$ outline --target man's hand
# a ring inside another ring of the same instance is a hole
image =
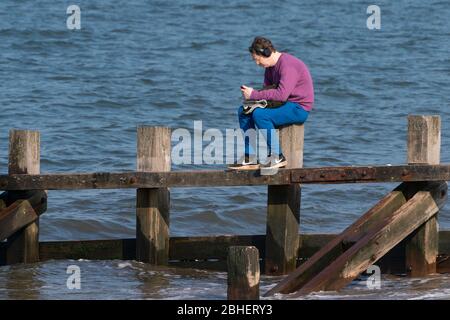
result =
[[[241,87],[241,91],[245,100],[249,100],[252,92],[253,90],[253,88],[245,86],[246,85],[242,85]]]

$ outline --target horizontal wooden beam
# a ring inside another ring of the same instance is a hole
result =
[[[293,169],[291,173],[291,183],[360,183],[383,182],[398,182],[421,181],[450,181],[450,165],[436,165],[420,164],[418,165],[375,166],[359,167],[331,167],[304,169]]]
[[[101,173],[79,173],[28,175],[0,175],[0,190],[23,190],[32,189],[55,190],[88,189],[154,188],[171,187],[185,187],[228,186],[261,185],[277,184],[290,184],[290,171],[281,171],[276,175],[270,176],[260,175],[258,171],[213,171],[199,170],[197,171],[145,172]]]
[[[40,242],[40,260],[42,261],[54,259],[76,259],[99,260],[134,260],[136,257],[136,243],[135,239],[115,239],[111,240],[94,240],[72,241],[56,241]]]
[[[169,265],[176,267],[183,267],[222,271],[226,271],[226,264],[227,250],[230,245],[253,245],[258,248],[261,255],[265,249],[265,235],[231,235],[229,236],[187,237],[171,237],[170,244]],[[94,240],[70,241],[52,241],[40,242],[40,257],[41,261],[57,259],[120,260],[135,260],[135,239]],[[303,262],[338,235],[332,234],[300,234],[299,263]],[[439,231],[439,244],[438,273],[450,273],[450,230]],[[382,258],[377,264],[381,265],[382,271],[388,273],[401,273],[404,266],[404,258],[400,255],[404,252],[400,250],[393,255],[389,254]],[[0,243],[0,265],[4,263],[6,243]],[[265,265],[262,259],[261,268]],[[395,268],[391,269],[393,263]]]
[[[276,175],[260,175],[258,170],[209,171],[205,170],[160,172],[133,172],[111,173],[107,172],[85,173],[45,174],[30,175],[26,174],[0,175],[0,190],[50,190],[85,189],[153,188],[170,187],[193,187],[226,186],[273,185],[281,185],[294,183],[309,184],[365,183],[384,182],[429,181],[450,181],[450,165],[420,165],[345,167],[332,167],[310,168],[280,169]]]
[[[170,264],[178,266],[191,266],[193,262],[198,262],[199,266],[205,265],[210,266],[215,270],[219,270],[217,266],[225,267],[226,263],[228,248],[234,245],[249,245],[257,247],[261,255],[265,253],[265,235],[226,235],[222,236],[188,237],[171,237],[169,254]],[[100,260],[111,260],[113,259],[132,260],[136,258],[136,244],[135,239],[92,240],[68,241],[54,241],[40,242],[40,258],[42,261],[54,259],[77,259]],[[301,245],[299,252],[299,258],[304,260],[308,258],[329,241],[336,236],[332,234],[302,234],[299,241]],[[2,257],[4,253],[5,243],[0,243],[0,266],[3,261]],[[449,233],[449,242],[448,246],[450,247],[450,230]]]

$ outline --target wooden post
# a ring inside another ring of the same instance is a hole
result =
[[[281,275],[286,274],[296,269],[297,258],[299,245],[299,228],[301,188],[300,184],[293,184],[289,185],[274,185],[268,186],[268,200],[267,217],[266,240],[265,273],[271,275]],[[303,155],[304,125],[292,125],[280,128],[280,143],[282,151],[288,161],[287,168],[301,168],[303,165]]]
[[[259,300],[259,284],[260,278],[259,255],[258,249],[253,246],[233,246],[229,248],[227,263],[228,269],[228,277],[227,281],[228,285],[227,294],[228,300]]]
[[[10,130],[9,137],[9,153],[8,174],[40,174],[40,135],[38,131],[22,130]],[[6,264],[21,263],[31,263],[39,261],[39,220],[36,221],[23,228],[8,238],[8,245],[6,256]],[[16,191],[10,193],[26,194],[26,192]]]
[[[440,132],[441,124],[439,116],[411,116],[408,117],[408,164],[440,164]],[[407,274],[414,277],[418,277],[433,273],[436,273],[436,258],[438,254],[438,224],[437,215],[435,215],[412,234],[406,241],[406,268]]]
[[[169,247],[169,216],[170,196],[168,188],[152,188],[148,189],[137,189],[137,214],[136,237],[136,260],[146,262],[156,265],[165,265],[168,263]],[[171,170],[171,129],[163,127],[139,127],[137,131],[137,171],[152,172],[163,172]]]

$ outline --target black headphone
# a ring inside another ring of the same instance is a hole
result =
[[[263,49],[259,49],[258,51],[265,57],[270,57],[271,53],[272,53],[270,49],[269,48],[265,48]]]
[[[265,48],[260,48],[254,47],[250,47],[249,50],[252,51],[256,51],[262,55],[262,56],[267,57],[271,57],[269,56],[273,53],[272,52],[269,47]]]

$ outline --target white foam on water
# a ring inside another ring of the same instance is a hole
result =
[[[129,262],[119,262],[121,263],[117,263],[119,264],[117,265],[119,269],[129,268],[133,268],[132,264]]]

